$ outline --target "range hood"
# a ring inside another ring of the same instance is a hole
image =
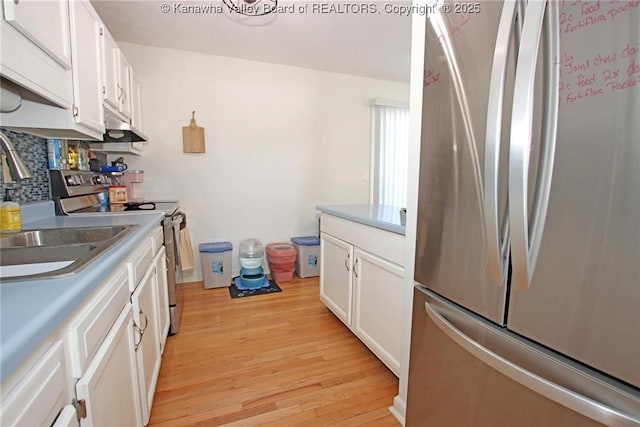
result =
[[[105,123],[106,131],[103,136],[103,142],[107,143],[112,142],[139,142],[148,140],[147,136],[113,113],[109,109],[105,108]]]

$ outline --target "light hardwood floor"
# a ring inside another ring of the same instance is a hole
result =
[[[204,290],[201,281],[184,285],[185,300],[180,333],[168,338],[157,387],[149,425],[154,426],[264,426],[400,426],[388,410],[398,389],[398,380],[319,300],[318,278],[297,279],[281,285],[282,293],[231,299],[227,288]]]

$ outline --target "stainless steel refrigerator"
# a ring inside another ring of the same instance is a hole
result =
[[[427,17],[413,316],[406,421],[406,426],[549,426],[640,425],[640,1],[527,1],[446,2]]]

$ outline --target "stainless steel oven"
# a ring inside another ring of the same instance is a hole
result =
[[[163,233],[167,264],[167,276],[170,317],[170,334],[176,334],[179,330],[183,302],[181,289],[182,273],[182,266],[180,258],[180,226],[184,220],[184,214],[179,211],[179,201],[147,201],[135,203],[128,205],[107,203],[107,196],[106,191],[110,182],[109,174],[104,174],[95,172],[63,170],[50,170],[51,187],[57,215],[78,215],[83,214],[122,215],[155,211],[163,211],[165,215],[161,222]]]
[[[177,212],[165,215],[163,222],[164,240],[167,259],[167,279],[169,290],[169,305],[171,322],[170,327],[170,334],[178,333],[183,304],[181,288],[182,272],[182,266],[180,256],[180,226],[184,219],[183,213]]]

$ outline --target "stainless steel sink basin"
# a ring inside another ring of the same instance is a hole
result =
[[[63,228],[49,229],[25,230],[15,233],[7,234],[3,234],[0,240],[0,248],[28,247],[37,246],[59,246],[99,242],[111,239],[126,231],[131,226],[108,226],[104,227]]]
[[[59,277],[76,273],[86,266],[97,257],[131,232],[138,225],[128,225],[124,226],[68,228],[27,230],[16,233],[0,235],[0,280],[6,282]]]

